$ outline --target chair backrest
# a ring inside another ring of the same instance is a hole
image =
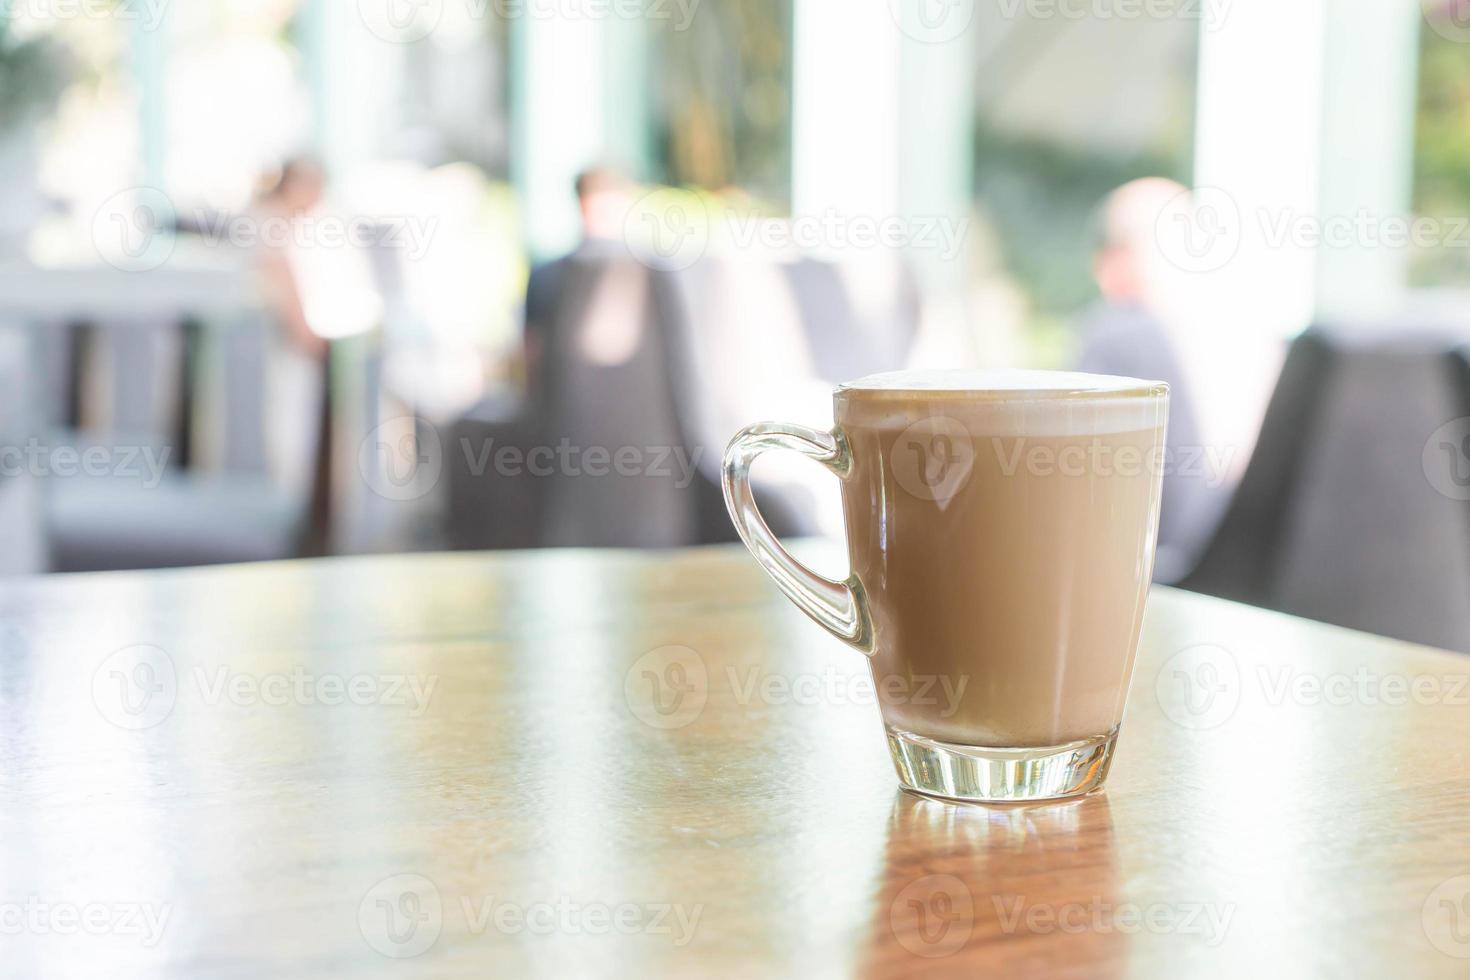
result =
[[[688,485],[681,485],[674,462],[689,456],[672,391],[669,345],[655,309],[649,270],[628,256],[575,256],[566,263],[543,357],[545,409],[541,446],[557,455],[546,480],[543,544],[558,546],[668,547],[695,541],[695,518]],[[614,464],[620,453],[632,463]]]
[[[809,349],[813,369],[820,379],[835,384],[905,365],[918,333],[920,316],[919,291],[909,266],[891,254],[882,253],[862,256],[841,264],[809,257],[787,264],[784,269],[795,305],[796,315]]]
[[[1275,572],[1280,563],[1286,535],[1285,526],[1301,475],[1301,466],[1318,424],[1335,350],[1325,337],[1309,331],[1293,343],[1266,411],[1252,457],[1231,502],[1195,569],[1180,584],[1181,588],[1258,605],[1270,605],[1274,596]]]
[[[419,534],[433,505],[445,457],[459,450],[442,442],[437,429],[425,420],[400,409],[383,392],[382,333],[376,330],[331,340],[328,359],[310,365],[317,376],[310,478],[304,489],[306,526],[301,547],[304,553],[353,554],[421,548],[428,542]]]
[[[655,278],[657,304],[674,365],[673,396],[703,482],[712,492],[699,494],[695,501],[701,542],[735,540],[718,488],[723,450],[737,430],[750,422],[773,419],[830,425],[830,383],[820,380],[789,271],[781,263],[741,256],[702,259],[685,269],[661,271]],[[808,494],[778,469],[782,464],[801,466],[803,475],[811,475],[803,463],[774,456],[766,475],[762,505],[772,529],[781,534],[811,533],[817,526]]]
[[[1260,440],[1233,503],[1198,569],[1183,583],[1187,588],[1402,639],[1470,650],[1470,532],[1465,504],[1436,488],[1426,467],[1426,445],[1441,426],[1470,414],[1465,385],[1455,382],[1442,341],[1345,339],[1320,328],[1301,336],[1292,349],[1265,418]]]
[[[541,419],[529,411],[522,393],[502,388],[493,391],[453,424],[445,463],[448,487],[442,534],[448,547],[463,550],[494,550],[538,547],[541,543],[546,509],[540,481],[524,474],[512,479],[495,471],[492,454],[511,448],[523,459],[528,451],[543,442]]]
[[[47,430],[75,430],[86,440],[105,443],[124,440],[157,448],[170,447],[174,466],[180,463],[179,441],[187,408],[183,366],[187,364],[185,327],[181,321],[138,320],[122,314],[106,320],[37,318],[36,335],[48,383],[39,403]]]
[[[27,442],[38,433],[39,407],[33,379],[36,375],[30,329],[21,325],[0,326],[0,453],[5,454],[0,471],[0,576],[37,573],[46,567],[39,481],[26,463]]]
[[[1460,346],[1446,353],[1444,367],[1448,372],[1455,405],[1460,409],[1463,417],[1470,418],[1470,347]]]
[[[832,423],[831,391],[836,384],[866,374],[905,367],[919,328],[919,293],[906,265],[892,256],[874,256],[845,266],[807,257],[790,263],[759,255],[704,258],[685,269],[663,273],[658,277],[660,305],[680,369],[676,374],[676,397],[706,480],[717,485],[723,447],[742,426],[759,420],[783,420],[827,428]],[[820,469],[800,460],[774,457],[759,485],[768,522],[779,534],[813,533],[834,523],[836,497]],[[730,533],[729,521],[718,499],[712,515],[707,507],[708,534]]]
[[[889,280],[812,261],[781,262],[762,257],[706,258],[685,269],[652,271],[621,253],[596,251],[562,260],[555,269],[554,312],[544,325],[533,400],[517,418],[492,398],[455,425],[455,445],[541,447],[632,449],[663,474],[580,476],[560,471],[551,477],[509,480],[495,471],[472,473],[459,458],[451,460],[447,537],[454,548],[542,545],[659,547],[735,541],[717,482],[724,445],[740,426],[766,417],[829,425],[833,382],[894,366],[917,329],[917,292],[901,268]],[[816,531],[806,487],[765,479],[762,502],[768,522],[781,535]],[[780,459],[806,478],[830,479],[804,461]],[[540,524],[534,537],[511,525],[516,521]],[[865,277],[866,292],[853,286],[852,276]]]

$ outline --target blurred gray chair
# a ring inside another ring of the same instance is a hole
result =
[[[817,376],[833,384],[904,366],[918,333],[921,307],[919,289],[908,265],[882,253],[844,264],[805,257],[784,266],[800,326],[805,336]]]
[[[538,547],[541,543],[546,509],[543,491],[536,478],[502,476],[493,470],[493,453],[509,446],[524,456],[543,439],[543,423],[519,394],[502,388],[487,396],[452,426],[450,443],[454,450],[448,453],[448,498],[444,532],[450,547],[460,550],[494,550]]]
[[[814,394],[819,411],[830,412],[830,388],[837,381],[899,365],[917,329],[917,290],[901,266],[895,267],[891,287],[868,270],[855,271],[809,259],[787,264],[763,258],[704,258],[685,269],[653,271],[618,251],[591,250],[558,262],[555,310],[538,341],[541,348],[529,400],[496,392],[461,419],[452,430],[446,536],[454,548],[561,546],[664,547],[734,541],[717,480],[723,448],[738,427],[766,414],[800,420],[780,406],[765,410],[761,391],[787,395],[799,384]],[[637,476],[508,475],[495,471],[494,452],[560,446],[653,449],[695,470]],[[763,510],[777,534],[808,534],[815,528],[805,501],[788,487],[762,481]]]
[[[1432,435],[1447,423],[1470,415],[1465,382],[1457,378],[1443,340],[1398,331],[1391,337],[1340,334],[1315,328],[1294,343],[1264,420],[1260,439],[1233,502],[1198,567],[1182,583],[1185,588],[1402,639],[1470,651],[1470,516],[1465,503],[1438,489],[1427,465],[1426,448]]]
[[[630,258],[573,264],[546,352],[546,383],[549,401],[547,446],[565,441],[579,448],[601,447],[611,453],[623,447],[669,454],[663,462],[670,463],[674,453],[690,458],[670,380],[673,369],[668,343],[654,303],[648,269]],[[553,546],[610,546],[665,547],[690,543],[695,537],[693,486],[679,486],[677,477],[647,474],[590,476],[561,470],[546,485],[545,544]],[[654,462],[650,453],[643,465]]]
[[[669,347],[653,298],[649,270],[628,256],[579,255],[563,263],[554,312],[542,338],[533,401],[518,401],[501,393],[481,403],[453,427],[447,536],[455,548],[492,548],[539,546],[666,547],[697,543],[699,500],[712,492],[708,485],[684,485],[672,467],[677,455],[690,458],[673,393]],[[589,448],[609,456],[628,446],[639,453],[637,473],[602,472],[607,460],[597,460],[598,476],[584,473]],[[501,450],[518,450],[515,472],[504,472],[497,464]]]
[[[36,432],[35,423],[39,414],[33,377],[35,373],[34,353],[28,328],[13,324],[0,325],[0,576],[30,574],[46,570],[46,564],[38,480],[27,464],[27,445]]]
[[[1455,394],[1455,404],[1460,407],[1462,416],[1470,419],[1470,347],[1460,346],[1449,352],[1446,358],[1452,389]],[[1470,452],[1465,452],[1464,456],[1470,460]]]
[[[268,322],[246,320],[229,327],[212,328],[208,341],[228,368],[216,375],[200,376],[203,331],[197,326],[174,324],[171,329],[180,338],[172,358],[149,355],[154,344],[139,343],[137,335],[113,325],[96,330],[90,342],[83,337],[77,387],[109,394],[106,411],[83,410],[80,431],[57,433],[57,441],[106,447],[116,465],[105,474],[51,475],[44,484],[51,565],[57,572],[172,567],[290,558],[324,552],[331,468],[318,460],[305,493],[282,487],[268,471],[264,448],[265,376],[271,333]],[[192,457],[198,438],[199,384],[220,386],[220,416],[212,421],[214,467],[200,468]],[[326,435],[332,432],[330,399],[322,398],[317,419],[302,420],[312,430],[311,453],[324,460],[333,449]],[[140,336],[154,338],[171,332],[167,325],[151,327]],[[151,392],[173,388],[170,398],[149,397]],[[167,462],[161,473],[148,463]],[[94,346],[98,334],[106,344]]]
[[[675,375],[676,393],[692,443],[700,450],[698,464],[708,482],[717,484],[724,446],[742,426],[760,420],[778,419],[825,427],[831,424],[831,389],[838,383],[868,374],[905,367],[919,329],[919,292],[908,267],[892,255],[867,255],[843,265],[807,257],[790,263],[757,254],[703,258],[684,269],[658,273],[655,280],[659,306],[679,369]],[[811,534],[820,530],[818,494],[828,477],[804,462],[795,460],[788,481],[757,480],[764,507],[786,534]],[[709,519],[728,533],[730,523],[719,505]]]
[[[186,324],[134,318],[122,314],[102,322],[94,318],[69,321],[52,319],[35,322],[34,334],[48,384],[40,402],[39,420],[49,444],[82,447],[114,441],[167,454],[175,465],[188,464],[179,442],[188,433],[183,419],[187,410],[183,367],[190,361]]]
[[[1186,589],[1261,606],[1271,605],[1275,595],[1275,572],[1284,555],[1291,502],[1296,499],[1302,465],[1317,429],[1336,349],[1323,336],[1308,331],[1292,344],[1266,411],[1250,462],[1216,531],[1194,570],[1178,584]]]
[[[786,265],[759,259],[704,258],[685,269],[656,271],[652,278],[654,301],[671,365],[670,386],[700,487],[694,515],[698,543],[723,543],[738,539],[729,520],[719,486],[722,456],[728,441],[741,426],[768,416],[798,421],[800,413],[780,408],[764,409],[764,393],[772,388],[788,394],[806,385],[820,390],[810,336],[803,328],[794,285]],[[809,503],[798,489],[758,478],[756,483],[768,523],[779,536],[798,536],[815,531]]]

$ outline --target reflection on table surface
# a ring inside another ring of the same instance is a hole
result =
[[[0,896],[8,972],[156,976],[484,974],[906,975],[927,970],[1118,977],[1241,974],[1268,963],[1281,975],[1402,970],[1421,976],[1462,976],[1470,935],[1454,917],[1470,878],[1470,742],[1462,662],[1454,656],[1164,590],[1154,596],[1117,762],[1106,793],[1057,805],[959,808],[898,792],[861,660],[784,606],[743,552],[713,549],[654,555],[570,551],[364,559],[35,580],[0,595]]]

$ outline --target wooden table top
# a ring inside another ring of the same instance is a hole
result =
[[[5,585],[0,610],[0,976],[905,976],[928,972],[1007,976],[1467,976],[1470,954],[1470,659],[1166,590],[1155,593],[1116,762],[1106,792],[1058,805],[958,808],[898,791],[862,659],[805,621],[737,548],[655,555],[577,552],[392,557],[28,580]]]

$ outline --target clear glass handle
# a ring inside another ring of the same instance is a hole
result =
[[[750,468],[756,458],[766,451],[780,449],[795,451],[822,464],[843,480],[850,474],[851,459],[846,442],[838,435],[801,426],[776,423],[760,423],[743,429],[729,444],[723,462],[723,492],[729,512],[742,541],[787,597],[814,621],[869,656],[873,651],[872,626],[863,590],[855,575],[840,583],[817,574],[798,562],[772,533],[757,508],[749,480]]]

